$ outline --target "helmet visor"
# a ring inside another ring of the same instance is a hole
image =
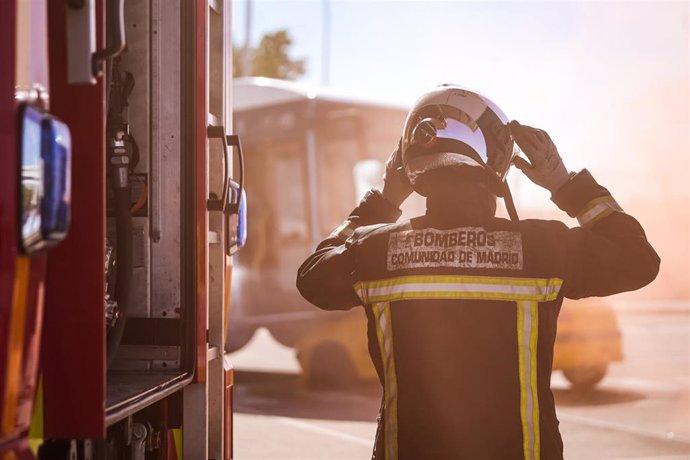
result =
[[[452,140],[466,144],[469,147],[480,157],[484,164],[487,162],[487,155],[486,142],[484,136],[481,132],[474,123],[474,129],[469,125],[457,120],[448,117],[444,121],[444,127],[437,129],[436,136],[439,139],[445,139]]]
[[[467,166],[485,168],[487,164],[487,150],[486,141],[482,132],[470,118],[464,122],[453,118],[443,117],[445,118],[433,117],[419,121],[407,138],[408,144],[403,160],[406,172],[413,183],[419,175],[435,169],[456,166]]]

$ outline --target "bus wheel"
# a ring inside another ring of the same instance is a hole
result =
[[[586,365],[562,369],[566,378],[571,384],[573,389],[577,391],[588,391],[593,389],[605,376],[607,372],[607,363],[602,364]]]
[[[350,387],[357,382],[357,375],[354,363],[343,346],[334,342],[325,342],[314,347],[307,357],[308,361],[306,368],[306,376],[308,385],[315,388],[343,388]]]
[[[269,330],[272,336],[281,344],[287,347],[293,348],[297,347],[299,341],[305,336],[306,336],[309,329],[309,324],[307,323],[302,324],[292,323],[287,323],[285,324],[276,324],[269,326]]]

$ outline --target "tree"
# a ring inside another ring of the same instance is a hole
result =
[[[279,30],[273,33],[269,33],[263,36],[258,48],[250,48],[251,71],[247,75],[282,79],[293,80],[305,73],[305,59],[291,59],[288,52],[293,41],[286,30]],[[233,77],[245,75],[243,55],[244,49],[241,47],[233,46]]]

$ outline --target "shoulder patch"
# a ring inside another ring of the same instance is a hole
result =
[[[413,230],[406,230],[390,233],[388,242],[387,265],[388,271],[404,269],[449,267],[454,268],[479,268],[519,270],[523,268],[523,259],[522,236],[520,232],[510,231],[499,231],[487,232],[483,227],[463,227],[446,230],[427,229]]]

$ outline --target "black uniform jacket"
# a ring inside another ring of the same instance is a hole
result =
[[[607,190],[600,186],[585,169],[559,190],[552,200],[580,222],[580,227],[570,229],[560,221],[528,220],[516,222],[494,217],[476,205],[455,206],[453,200],[427,203],[427,215],[394,224],[400,213],[377,192],[370,192],[340,228],[320,244],[298,271],[297,287],[305,298],[324,310],[342,310],[363,304],[368,318],[369,350],[384,389],[382,412],[374,454],[375,459],[562,459],[562,445],[550,382],[557,319],[563,297],[604,296],[645,286],[655,278],[660,262],[638,222],[620,209]]]

